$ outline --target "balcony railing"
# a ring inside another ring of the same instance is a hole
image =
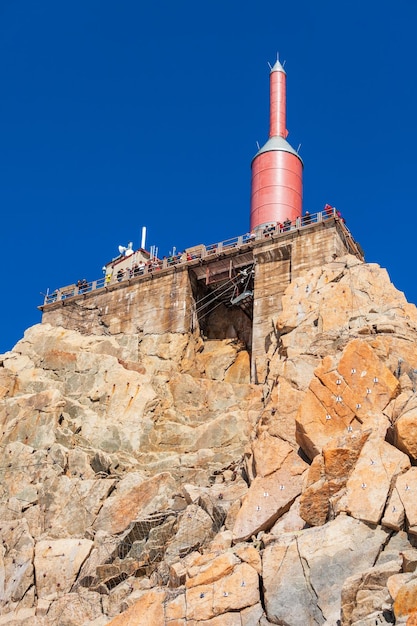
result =
[[[179,254],[161,259],[155,258],[150,260],[145,264],[123,269],[109,277],[104,276],[90,282],[82,281],[75,284],[65,286],[45,295],[43,306],[70,298],[123,282],[139,276],[145,276],[158,271],[169,268],[175,265],[182,265],[191,263],[197,259],[207,259],[212,258],[227,250],[240,248],[252,243],[259,243],[269,237],[275,237],[287,234],[292,231],[303,229],[332,218],[337,218],[343,225],[344,230],[349,239],[350,246],[355,254],[361,254],[360,250],[356,248],[353,239],[342,218],[337,213],[335,207],[327,210],[313,214],[307,214],[291,222],[289,220],[283,223],[270,224],[261,229],[209,245],[194,246]]]

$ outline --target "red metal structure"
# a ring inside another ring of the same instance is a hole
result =
[[[302,216],[302,177],[303,163],[299,155],[286,140],[288,133],[286,129],[286,73],[278,60],[270,71],[270,125],[269,138],[265,145],[259,150],[252,161],[252,180],[250,230],[257,230],[268,224],[278,222],[282,223],[287,219],[292,221]]]

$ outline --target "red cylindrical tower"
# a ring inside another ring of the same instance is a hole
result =
[[[258,151],[252,162],[252,180],[250,230],[258,229],[270,223],[283,222],[287,219],[292,221],[302,216],[302,174],[303,164],[301,158],[286,140],[287,135],[286,124],[286,73],[278,60],[270,72],[270,127],[269,138],[265,145]]]

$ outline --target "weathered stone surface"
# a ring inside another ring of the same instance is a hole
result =
[[[293,532],[301,530],[305,527],[305,522],[300,513],[300,498],[297,498],[292,505],[287,513],[280,517],[270,530],[271,540],[283,533],[289,532]],[[261,541],[265,542],[265,536],[263,536]]]
[[[51,596],[56,597],[69,592],[74,583],[83,562],[90,552],[92,545],[92,541],[85,539],[81,539],[65,538],[67,539],[49,540],[41,540],[36,543],[35,550],[34,563],[37,586],[37,592],[40,597],[46,598]]]
[[[261,571],[262,567],[261,558],[259,552],[251,545],[239,544],[235,546],[233,552],[239,557],[241,561],[248,563],[250,565],[261,575]]]
[[[348,480],[346,486],[347,495],[346,499],[348,512],[357,519],[376,524],[380,522],[391,487],[396,476],[405,472],[410,466],[409,458],[403,453],[384,441],[371,437],[364,445],[357,461],[355,467]]]
[[[291,379],[287,380],[281,373],[285,368],[279,364],[282,367],[277,367],[277,375],[278,384],[272,388],[270,396],[270,402],[267,408],[263,411],[261,424],[262,428],[266,428],[268,433],[272,436],[288,441],[295,448],[297,448],[295,422],[295,418],[298,408],[304,397],[305,391],[298,388],[296,381],[293,381],[293,376],[291,371]],[[304,363],[302,360],[299,365],[300,369],[304,368]],[[309,381],[312,379],[310,375]]]
[[[417,579],[415,576],[407,580],[403,585],[402,584],[395,595],[393,606],[394,613],[396,618],[399,619],[417,612]]]
[[[233,503],[243,497],[248,490],[248,486],[245,480],[239,475],[237,471],[226,470],[225,472],[217,474],[215,483],[211,487],[193,485],[185,482],[181,487],[186,503],[198,503],[203,506],[208,510],[208,501],[211,501],[211,509],[220,507],[226,512]],[[228,480],[223,480],[225,476],[230,471],[230,476]]]
[[[411,537],[404,531],[391,534],[388,542],[378,556],[376,563],[376,565],[381,565],[393,560],[401,562],[403,559],[403,555],[405,552],[409,552],[412,547],[410,541]]]
[[[417,407],[414,410],[408,411],[399,417],[399,418],[395,423],[395,445],[401,450],[411,457],[412,461],[417,461]]]
[[[265,431],[258,437],[252,445],[253,453],[253,458],[255,466],[255,476],[264,477],[278,470],[282,465],[286,458],[293,452],[293,448],[285,441],[271,436]]]
[[[409,532],[415,535],[417,534],[417,500],[416,496],[417,490],[417,467],[411,467],[408,471],[398,476],[395,486],[405,510],[405,514],[408,524],[408,528]]]
[[[259,603],[258,575],[255,569],[245,563],[240,563],[235,566],[232,572],[224,577],[209,584],[194,586],[186,590],[187,620],[208,620],[218,615],[243,609]]]
[[[405,518],[405,513],[403,504],[399,493],[395,485],[388,499],[384,514],[382,518],[381,522],[385,527],[390,528],[397,531],[404,528]]]
[[[40,489],[39,498],[39,504],[43,513],[43,527],[50,537],[58,537],[73,536],[82,537],[88,528],[92,526],[101,507],[115,484],[115,480],[75,480],[65,476],[60,476],[44,483]]]
[[[278,470],[264,477],[260,476],[254,479],[247,494],[244,498],[233,528],[233,538],[235,542],[244,541],[263,530],[269,530],[277,520],[288,510],[295,499],[302,491],[303,475],[309,466],[293,451],[286,456]]]
[[[188,570],[189,574],[186,583],[186,588],[189,589],[196,586],[210,584],[230,574],[239,562],[239,558],[232,553],[229,552],[206,563],[200,567],[196,567],[191,570]]]
[[[185,584],[186,576],[186,570],[184,564],[180,562],[170,564],[169,575],[169,586],[172,588],[177,588]]]
[[[215,521],[200,507],[196,505],[189,505],[180,516],[178,522],[178,528],[174,538],[169,542],[165,554],[166,563],[176,562],[178,555],[183,556],[191,552],[208,543],[214,534],[213,526]]]
[[[132,481],[132,475],[119,483],[117,493],[106,500],[94,523],[94,527],[98,530],[104,530],[111,533],[119,533],[126,529],[133,520],[159,509],[169,508],[172,496],[175,491],[175,483],[169,473],[163,473],[144,481],[140,475],[136,476],[136,481]]]
[[[415,611],[411,613],[407,620],[406,625],[407,626],[416,626],[417,624],[417,611]]]
[[[263,626],[267,626],[267,622],[261,605],[257,604],[252,607],[245,609],[240,612],[241,626],[255,626],[263,624]],[[265,621],[261,622],[262,618]]]
[[[22,601],[29,587],[34,584],[34,573],[33,562],[35,541],[30,534],[27,521],[23,519],[19,521],[0,521],[0,535],[3,545],[0,551],[0,605],[4,605],[10,602],[15,603]]]
[[[395,574],[390,577],[387,582],[387,587],[390,593],[391,597],[395,600],[396,597],[399,591],[404,585],[410,581],[414,580],[415,576],[411,573],[398,573],[400,574]]]
[[[300,498],[300,516],[310,525],[315,526],[324,524],[331,514],[332,502],[332,497],[345,488],[346,483],[364,445],[371,432],[364,432],[356,431],[351,433],[346,433],[339,437],[331,440],[324,447],[322,453],[314,458],[307,475],[307,480],[302,494]]]
[[[250,357],[249,353],[245,350],[238,353],[233,362],[227,370],[224,377],[225,382],[235,383],[242,384],[250,384]]]
[[[62,596],[52,603],[46,615],[47,625],[60,624],[67,626],[78,626],[81,624],[87,624],[90,626],[104,626],[108,622],[103,622],[103,616],[100,610],[100,594],[85,590],[84,589],[82,593],[68,593]]]
[[[7,624],[7,626],[20,626],[24,625],[31,626],[47,626],[44,621],[39,621],[43,619],[37,617],[35,608],[22,608],[24,609],[19,609],[10,614],[11,613],[0,616],[0,625],[2,626]]]
[[[188,329],[177,296],[193,299],[185,272],[162,283],[173,291],[159,320],[143,319],[145,303],[135,303],[132,289],[113,289],[107,302],[122,306],[119,318],[86,298],[77,299],[71,330],[45,323],[28,330],[14,349],[0,358],[0,418],[1,434],[0,563],[1,623],[10,626],[104,626],[108,623],[179,626],[266,626],[273,623],[369,626],[395,618],[399,625],[414,619],[415,539],[417,532],[414,416],[417,410],[417,311],[390,283],[386,271],[348,256],[326,263],[337,250],[327,248],[320,267],[310,267],[296,236],[292,240],[292,282],[289,286],[289,259],[282,259],[278,275],[274,247],[267,243],[257,255],[260,290],[274,288],[276,329],[271,323],[271,303],[259,305],[253,330],[252,375],[258,384],[249,384],[250,319],[221,307],[211,317],[210,339]],[[162,323],[172,316],[179,332],[164,332]],[[93,336],[76,332],[85,323],[102,334]],[[53,310],[55,324],[70,308],[60,305]],[[259,585],[269,614],[264,616]],[[325,227],[322,236],[330,243]]]
[[[144,592],[139,600],[125,611],[108,622],[109,626],[155,626],[158,624],[164,624],[165,620],[163,604],[166,596],[165,592],[161,590],[149,590]]]
[[[374,264],[362,264],[354,257],[347,255],[321,267],[311,268],[300,276],[288,287],[282,300],[282,310],[277,321],[277,328],[287,333],[291,329],[300,329],[296,337],[286,336],[285,346],[292,349],[295,353],[305,351],[317,333],[330,333],[334,330],[338,331],[347,326],[361,330],[366,330],[370,334],[376,330],[386,331],[388,325],[386,317],[390,318],[392,328],[398,325],[400,316],[405,322],[410,318],[416,322],[416,307],[407,303],[403,293],[394,288],[386,271]],[[378,322],[375,318],[375,307],[386,316],[380,315]],[[366,314],[373,310],[374,320]],[[317,324],[312,324],[315,319]]]
[[[129,577],[115,586],[109,589],[108,594],[100,588],[98,590],[101,596],[102,612],[106,615],[108,620],[122,613],[135,604],[143,595],[147,591],[153,588],[150,579],[146,578],[135,578]]]
[[[3,497],[7,502],[7,498],[15,498],[19,504],[19,508],[25,508],[38,501],[38,494],[41,480],[45,480],[49,477],[54,478],[63,471],[61,467],[57,467],[46,450],[37,450],[18,441],[14,441],[6,445],[4,449],[4,466],[2,486],[3,493]],[[27,467],[34,468],[29,474],[27,471]]]
[[[57,421],[62,410],[66,403],[64,397],[57,389],[47,390],[39,393],[21,395],[5,399],[7,410],[1,413],[7,418],[7,423],[0,423],[3,433],[3,443],[10,441],[20,441],[36,449],[51,446],[56,440],[55,430]]]
[[[346,625],[360,623],[360,621],[371,615],[375,619],[375,623],[379,620],[383,623],[384,610],[387,611],[386,607],[392,605],[392,600],[386,584],[389,577],[398,573],[401,567],[400,559],[397,559],[354,575],[346,579],[343,585],[341,597],[341,615],[342,623]]]
[[[165,607],[165,619],[168,623],[171,620],[184,620],[186,611],[185,597],[185,593],[181,593],[177,595],[173,595],[172,599],[168,594],[167,597]]]
[[[17,377],[14,373],[9,370],[2,368],[0,371],[0,399],[1,399],[7,396],[12,396],[17,382]]]
[[[301,624],[305,623],[316,624],[323,624],[323,618],[317,603],[316,594],[306,578],[304,569],[295,542],[288,541],[288,543],[283,545],[276,544],[265,549],[263,561],[263,580],[266,612],[269,619],[274,623],[284,621],[290,624]]]
[[[403,562],[402,567],[404,572],[412,572],[416,571],[417,567],[417,549],[412,549],[404,550],[401,554]]]
[[[213,539],[210,544],[211,551],[216,552],[214,551],[220,552],[226,550],[230,548],[232,544],[232,540],[233,536],[231,530],[225,530],[218,533]]]
[[[281,620],[291,624],[309,623],[313,624],[334,623],[339,619],[341,590],[347,577],[372,566],[379,551],[386,540],[387,534],[381,528],[374,531],[364,524],[346,516],[341,515],[324,526],[306,530],[298,537],[285,536],[276,543],[265,548],[263,560],[263,579],[267,617],[276,624]]]
[[[212,380],[227,380],[228,382],[243,383],[250,384],[250,363],[248,351],[239,352],[239,348],[235,342],[229,342],[221,343],[217,341],[210,341],[206,343],[202,352],[197,355],[196,362],[200,372]]]
[[[242,623],[240,613],[224,613],[209,620],[187,620],[187,624],[191,626],[241,626]]]
[[[358,429],[362,423],[366,429],[368,426],[369,416],[382,411],[397,394],[399,389],[398,381],[366,342],[361,340],[352,340],[346,347],[340,358],[325,357],[320,367],[316,369],[315,376],[310,383],[310,387],[297,413],[297,441],[311,459],[320,452],[328,441],[343,434],[349,428]]]

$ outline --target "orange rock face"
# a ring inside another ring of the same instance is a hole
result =
[[[117,495],[107,500],[105,507],[102,508],[95,523],[97,530],[105,530],[114,533],[121,532],[126,529],[133,520],[136,519],[140,511],[146,514],[147,508],[155,506],[158,499],[163,500],[168,506],[169,502],[170,492],[172,493],[175,487],[171,477],[169,473],[160,474],[149,480],[144,481],[132,486],[119,496]]]
[[[166,593],[160,590],[150,590],[144,593],[142,597],[125,611],[110,621],[108,626],[155,626],[158,624],[164,624],[165,620],[163,604]]]
[[[233,538],[235,542],[244,541],[263,530],[270,529],[277,519],[287,511],[297,496],[301,493],[304,474],[309,467],[293,450],[281,463],[279,469],[266,476],[257,476],[251,484],[248,492],[243,500],[242,506],[237,516],[233,529]]]
[[[330,440],[352,430],[366,428],[369,416],[384,409],[399,392],[399,382],[365,341],[358,339],[348,343],[339,360],[332,357],[326,357],[318,368],[298,412],[296,419],[297,427],[296,436],[298,442],[308,456],[312,458],[322,450],[324,445]]]
[[[417,467],[413,466],[405,472],[398,476],[395,484],[395,488],[399,496],[404,507],[405,514],[408,524],[409,532],[416,536],[417,532]]]
[[[400,618],[417,612],[417,580],[413,579],[401,587],[398,591],[395,598],[393,606],[396,618]]]
[[[406,626],[417,626],[417,611],[414,611],[408,618],[406,624]]]
[[[357,462],[346,484],[347,495],[346,500],[348,513],[357,519],[376,524],[379,523],[385,508],[388,496],[396,477],[400,475],[410,467],[410,461],[407,456],[386,442],[378,439],[370,438],[363,447]]]
[[[411,457],[413,461],[417,461],[417,409],[413,409],[404,413],[395,423],[395,445]]]
[[[255,569],[246,563],[241,563],[234,567],[233,572],[218,580],[210,584],[201,585],[187,589],[186,594],[187,613],[186,614],[187,620],[208,620],[220,614],[241,610],[247,607],[255,605],[259,602],[258,575]]]
[[[322,454],[315,457],[307,475],[307,481],[300,500],[300,515],[308,524],[315,526],[324,524],[331,514],[331,497],[345,489],[348,478],[370,433],[369,432],[346,433],[328,443],[323,450]]]

